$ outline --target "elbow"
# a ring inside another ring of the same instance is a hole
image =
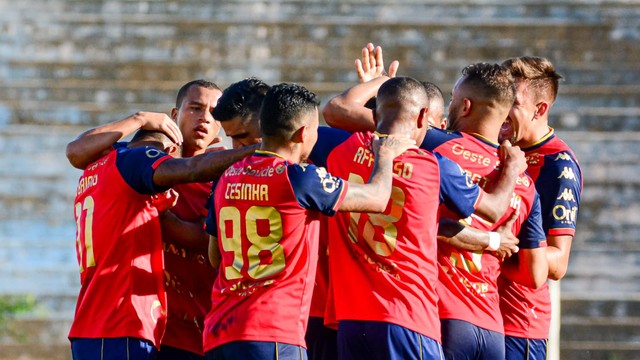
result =
[[[556,281],[560,280],[566,275],[567,271],[567,266],[559,266],[554,269],[550,268],[549,267],[548,277],[550,280],[554,280]]]
[[[66,156],[70,164],[74,167],[81,170],[84,170],[88,164],[87,163],[86,165],[81,156],[78,155],[78,151],[76,150],[74,145],[73,143],[69,143],[66,148],[65,153]]]
[[[334,100],[332,99],[326,104],[322,110],[322,115],[327,125],[331,126],[332,127],[337,127],[338,124],[336,118],[335,112],[336,114]]]

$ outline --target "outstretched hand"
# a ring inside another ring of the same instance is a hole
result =
[[[382,76],[395,77],[400,63],[396,60],[394,60],[389,67],[389,71],[387,72],[384,67],[384,63],[382,49],[380,46],[374,47],[373,43],[368,43],[362,50],[362,59],[356,59],[355,61],[356,69],[360,82],[363,83]]]

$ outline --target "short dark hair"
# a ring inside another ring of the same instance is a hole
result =
[[[431,82],[427,81],[421,81],[422,84],[425,89],[427,96],[430,101],[437,99],[444,101],[444,98],[442,90],[435,84]]]
[[[209,89],[215,89],[220,90],[220,88],[213,82],[201,79],[193,80],[183,85],[179,90],[176,97],[176,108],[180,108],[188,90],[193,86],[197,86]]]
[[[495,101],[499,103],[511,106],[515,99],[516,88],[514,78],[509,70],[505,67],[499,64],[481,63],[477,63],[466,66],[462,71],[463,78],[462,83],[466,86],[471,86],[474,90],[474,94],[481,98],[488,100]]]
[[[155,130],[151,130],[139,129],[132,138],[130,142],[147,141],[155,141],[160,142],[164,144],[170,144],[174,142],[168,137],[168,135],[161,131]]]
[[[528,85],[532,90],[536,98],[544,97],[553,104],[555,100],[558,92],[559,82],[563,77],[555,69],[552,63],[546,58],[531,56],[523,56],[505,60],[502,65],[509,69],[514,77],[528,82]]]
[[[320,102],[315,94],[304,87],[296,84],[281,83],[273,86],[268,90],[262,104],[260,118],[260,128],[262,136],[284,140],[288,139],[298,128],[301,123],[299,122],[300,116],[308,112],[313,111],[319,106]]]
[[[224,90],[215,107],[212,113],[214,118],[219,121],[223,122],[239,116],[242,119],[250,117],[259,119],[261,106],[267,92],[270,86],[255,77],[251,77],[232,84]]]

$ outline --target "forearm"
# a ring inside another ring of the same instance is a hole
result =
[[[378,90],[381,84],[388,80],[387,76],[382,76],[364,83],[358,84],[339,95],[331,99],[323,109],[323,116],[328,125],[352,132],[361,131],[371,131],[375,130],[375,122],[372,109],[365,108],[365,105],[371,98],[376,96]]]
[[[376,155],[373,172],[367,184],[360,184],[349,181],[348,191],[340,207],[339,211],[366,212],[377,212],[379,213],[384,211],[391,195],[392,187],[392,173],[393,157],[384,155],[380,156]]]
[[[77,168],[82,169],[98,159],[111,148],[114,143],[141,128],[142,122],[139,117],[139,112],[122,120],[104,125],[87,131],[83,133],[67,145],[66,150],[66,155],[71,165]]]
[[[483,197],[476,210],[476,214],[492,222],[495,222],[503,216],[509,205],[515,188],[519,173],[516,166],[505,165],[500,176],[495,183],[491,191],[484,193]]]
[[[546,254],[549,270],[548,277],[553,280],[559,280],[563,278],[567,272],[570,252],[571,245],[573,237],[571,236],[548,236],[547,241],[548,245],[546,249]]]
[[[170,159],[160,164],[154,173],[154,183],[159,186],[171,186],[182,183],[199,182],[204,182],[217,180],[228,167],[254,152],[256,146],[250,146],[237,149],[226,150],[206,153],[188,158],[178,159]]]
[[[185,248],[203,253],[207,251],[209,236],[204,229],[204,219],[192,222],[182,220],[170,211],[166,211],[161,218],[162,231],[165,242],[170,242]]]
[[[451,244],[457,248],[471,251],[482,250],[486,249],[489,245],[489,232],[479,230],[465,226],[459,222],[441,217],[438,229],[438,240]]]

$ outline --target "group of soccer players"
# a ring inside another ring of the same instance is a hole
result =
[[[557,95],[559,75],[547,59],[535,57],[510,58],[501,64],[475,63],[464,68],[453,89],[446,120],[443,94],[435,84],[397,76],[398,62],[385,69],[381,49],[367,43],[355,65],[361,82],[330,100],[322,110],[329,127],[319,127],[319,102],[314,94],[298,84],[268,85],[254,77],[242,80],[221,91],[214,83],[197,79],[181,87],[171,114],[140,112],[122,120],[87,131],[66,146],[70,164],[84,171],[78,183],[75,203],[76,247],[82,283],[70,336],[73,359],[545,359],[551,309],[546,279],[560,279],[566,272],[582,186],[582,173],[573,153],[548,125],[548,113]],[[221,126],[232,140],[233,150],[213,148]],[[135,132],[130,142],[117,142]]]

